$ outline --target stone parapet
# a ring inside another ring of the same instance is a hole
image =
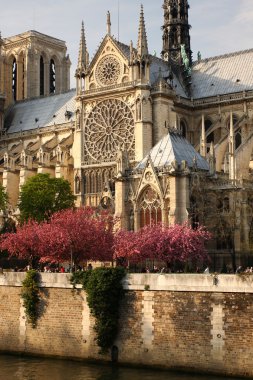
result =
[[[186,292],[231,293],[253,293],[253,274],[247,274],[233,275],[209,274],[145,274],[128,274],[123,281],[124,290],[136,290],[143,291],[147,289],[151,291],[163,291]],[[50,288],[59,288],[72,289],[73,287],[70,283],[71,274],[67,273],[40,273],[41,277],[41,287]],[[0,274],[0,286],[15,286],[20,287],[25,277],[26,272],[4,272]],[[77,288],[81,288],[81,285],[77,285]]]

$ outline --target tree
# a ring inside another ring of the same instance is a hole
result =
[[[77,264],[84,260],[103,261],[111,261],[113,257],[113,233],[114,221],[112,216],[103,211],[100,213],[89,207],[84,208],[63,210],[54,214],[49,220],[39,223],[36,221],[30,220],[22,225],[18,225],[16,233],[7,233],[2,235],[0,245],[0,250],[7,250],[10,256],[16,256],[22,259],[27,259],[34,263],[37,261],[55,263],[67,261]]]
[[[112,216],[108,213],[104,211],[98,212],[90,207],[86,207],[73,210],[72,209],[64,210],[54,214],[48,223],[44,223],[41,230],[44,234],[43,241],[44,252],[40,251],[42,257],[47,257],[47,260],[60,262],[67,261],[71,261],[77,264],[84,260],[103,261],[111,261],[113,258],[113,233],[114,221]],[[62,237],[63,245],[58,248],[54,246],[57,242],[53,233],[49,233],[51,228],[58,228]]]
[[[35,262],[33,261],[38,259],[38,251],[40,242],[39,233],[40,225],[36,222],[31,220],[26,223],[22,225],[18,225],[17,228],[16,233],[6,233],[1,235],[0,246],[1,251],[7,251],[10,257],[14,256],[20,259],[28,259],[31,265]]]
[[[171,264],[180,263],[184,264],[189,261],[197,263],[199,261],[208,260],[208,256],[205,247],[205,242],[210,239],[211,235],[204,227],[200,227],[193,229],[187,224],[180,225],[166,226],[160,224],[152,226],[146,226],[137,232],[120,231],[116,234],[114,247],[115,251],[114,255],[115,259],[123,258],[133,262],[141,262],[147,259],[158,260]]]
[[[6,192],[3,186],[0,183],[0,209],[2,212],[6,212],[8,206],[9,200],[8,194]]]
[[[14,220],[9,217],[8,218],[8,213],[9,197],[3,186],[0,183],[0,210],[2,214],[2,224],[0,229],[0,233],[13,232],[16,230],[16,225],[14,221]]]
[[[69,208],[74,207],[74,202],[75,198],[71,190],[70,183],[62,178],[53,178],[48,175],[50,174],[38,174],[26,180],[28,181],[22,186],[19,205],[21,216],[21,222],[28,221],[30,218],[39,222],[44,220],[48,220],[52,214],[58,211]]]

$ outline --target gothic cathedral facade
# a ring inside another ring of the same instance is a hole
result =
[[[84,28],[82,23],[78,62],[76,70],[76,90],[70,90],[70,62],[64,41],[33,31],[26,32],[14,37],[0,38],[0,180],[10,197],[10,213],[17,218],[19,192],[26,179],[37,173],[46,173],[69,180],[76,197],[77,206],[87,205],[108,209],[118,217],[122,228],[137,230],[147,224],[162,222],[168,224],[188,222],[195,226],[203,223],[214,235],[208,247],[216,270],[224,264],[253,264],[253,176],[253,79],[250,74],[253,70],[253,49],[202,60],[199,53],[195,63],[192,58],[188,14],[189,0],[163,0],[164,17],[161,58],[149,53],[143,9],[141,6],[137,43],[123,44],[111,35],[110,13],[107,14],[107,32],[93,59],[89,60]]]

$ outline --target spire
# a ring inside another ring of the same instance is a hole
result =
[[[200,149],[200,153],[202,157],[206,157],[206,139],[205,122],[205,118],[203,113],[202,118],[202,123],[201,134]]]
[[[79,50],[78,65],[78,69],[86,69],[88,65],[88,54],[86,44],[85,33],[84,28],[84,24],[82,20],[81,34]]]
[[[138,55],[141,57],[147,56],[148,54],[148,47],[146,31],[145,22],[144,18],[143,5],[141,5],[140,17],[139,26],[138,40],[137,47]]]
[[[111,22],[110,13],[108,10],[107,15],[107,33],[110,37],[111,33]]]

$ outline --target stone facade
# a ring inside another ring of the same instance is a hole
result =
[[[120,364],[126,364],[148,366],[223,375],[253,377],[252,357],[252,327],[251,318],[253,309],[252,302],[252,276],[244,277],[228,275],[219,275],[217,283],[210,275],[134,274],[124,280],[125,295],[121,305],[118,336],[115,344],[118,349],[118,360]],[[20,286],[25,274],[21,273],[5,273],[0,276],[0,293],[2,301],[0,307],[0,351],[89,360],[111,360],[111,353],[101,356],[95,343],[94,322],[86,302],[86,294],[81,290],[73,292],[66,274],[42,273],[42,279],[40,315],[36,329],[32,329],[26,320],[20,296]],[[150,291],[145,290],[149,284]]]
[[[162,59],[149,54],[143,8],[140,13],[137,45],[120,43],[111,34],[110,13],[107,14],[107,32],[94,57],[90,61],[85,36],[84,27],[82,23],[78,62],[76,70],[76,91],[63,92],[69,89],[69,60],[64,42],[34,31],[27,32],[7,39],[0,39],[0,124],[1,128],[0,149],[0,181],[10,196],[10,212],[18,217],[17,201],[20,189],[27,178],[37,173],[48,173],[54,176],[68,179],[77,198],[77,206],[88,205],[110,209],[120,220],[122,227],[134,230],[152,222],[174,223],[188,221],[194,226],[200,223],[205,224],[213,233],[213,239],[209,247],[215,269],[220,269],[223,265],[252,264],[253,218],[252,146],[253,126],[253,86],[248,74],[252,70],[253,50],[202,60],[198,54],[198,61],[192,63],[190,41],[187,0],[164,0],[163,50]]]

